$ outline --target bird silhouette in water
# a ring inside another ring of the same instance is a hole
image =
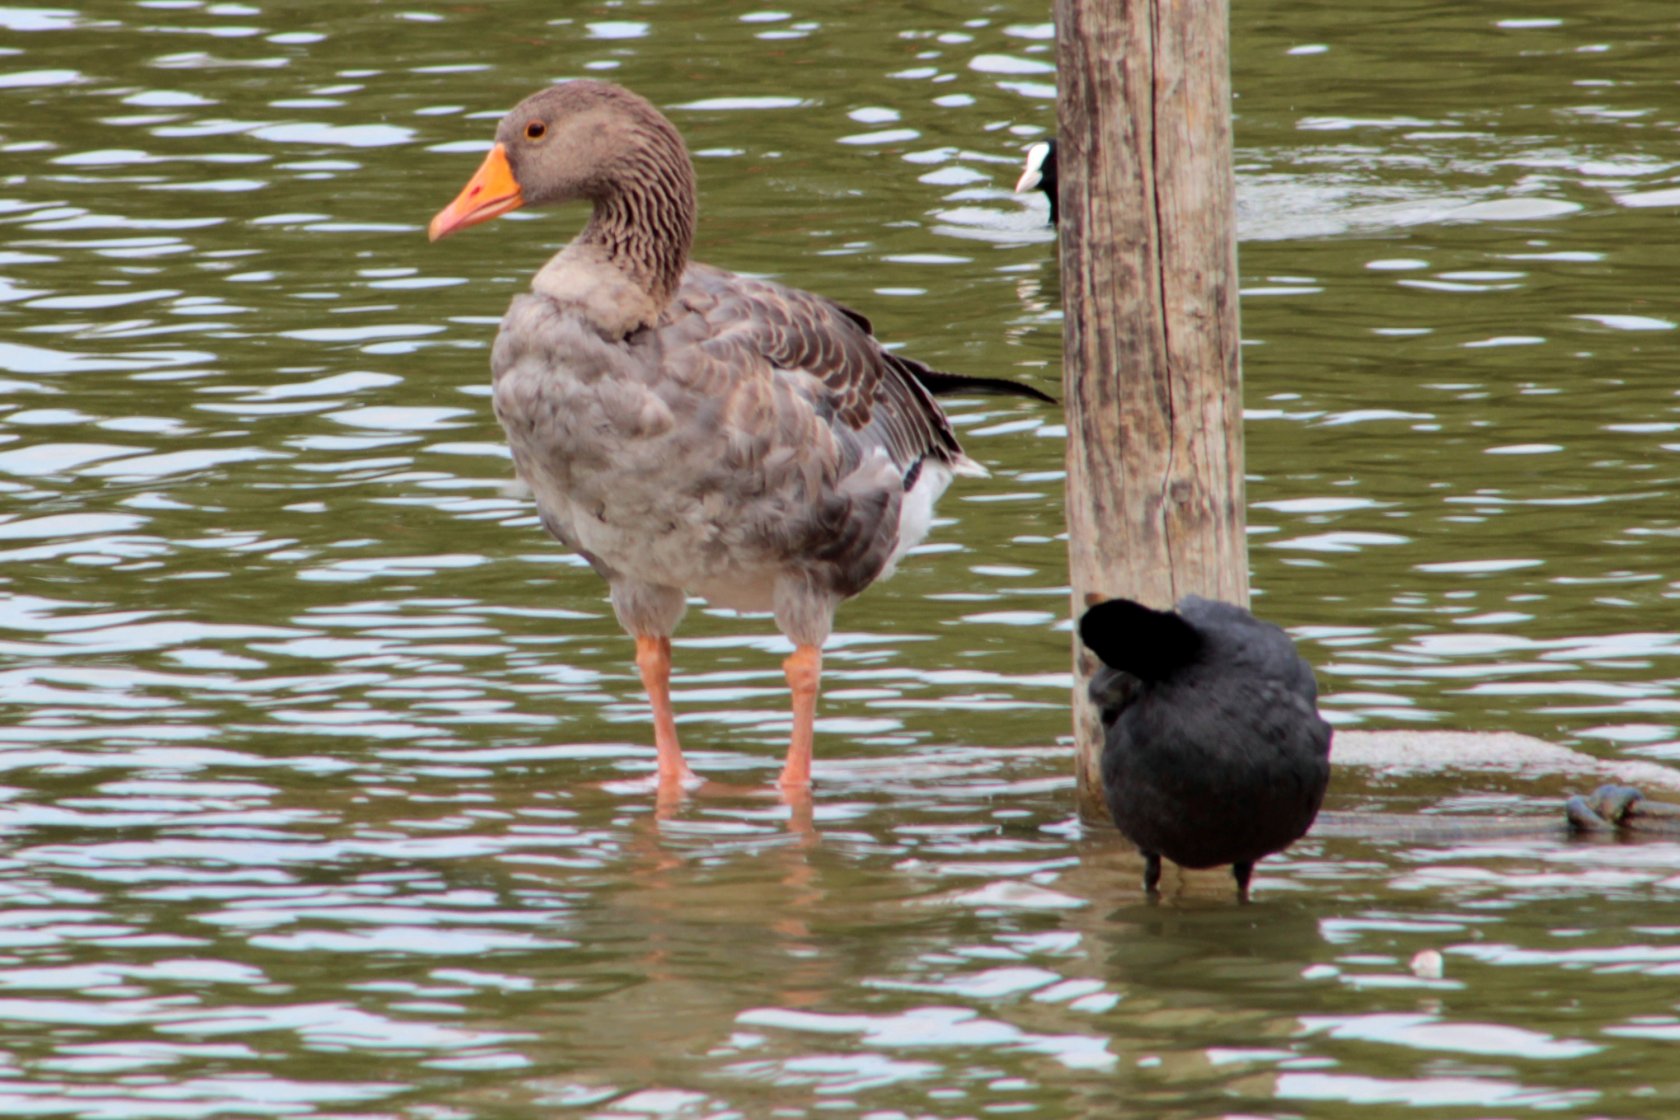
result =
[[[1283,849],[1307,832],[1320,808],[1330,774],[1331,727],[1317,713],[1315,676],[1283,630],[1230,603],[1186,596],[1173,611],[1156,610],[1127,599],[1114,599],[1091,606],[1080,621],[1080,639],[1105,664],[1089,685],[1105,731],[1101,776],[1108,806],[1117,828],[1140,849],[1146,860],[1144,887],[1152,895],[1158,890],[1162,856],[1191,869],[1231,864],[1240,896],[1246,899],[1254,862]]]
[[[1049,219],[1052,224],[1058,224],[1058,193],[1059,187],[1056,140],[1052,139],[1032,143],[1027,149],[1022,172],[1015,186],[1015,193],[1024,193],[1034,190],[1043,191],[1049,202]]]

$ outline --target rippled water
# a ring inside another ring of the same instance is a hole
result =
[[[693,610],[677,642],[676,709],[697,768],[734,786],[656,821],[648,793],[622,785],[651,767],[651,737],[629,650],[591,573],[545,540],[519,496],[487,401],[486,350],[503,306],[579,216],[516,216],[431,247],[423,224],[465,182],[502,109],[548,79],[589,73],[625,81],[668,108],[698,156],[702,258],[820,290],[868,312],[884,335],[938,366],[1058,386],[1059,290],[1042,203],[1009,194],[1022,146],[1054,128],[1052,41],[1042,4],[834,5],[813,13],[713,4],[259,5],[161,0],[0,10],[0,1038],[0,1114],[91,1117],[868,1116],[1672,1116],[1680,1025],[1680,845],[1313,838],[1260,868],[1256,904],[1238,908],[1220,875],[1176,879],[1166,904],[1143,904],[1136,857],[1071,814],[1060,417],[1027,402],[956,401],[964,444],[994,472],[947,495],[934,537],[896,578],[843,609],[826,661],[813,820],[763,795],[787,736],[781,641],[766,621]],[[1680,759],[1675,560],[1680,463],[1670,274],[1680,189],[1669,3],[1511,8],[1380,0],[1353,21],[1344,5],[1262,2],[1234,12],[1252,545],[1257,606],[1298,635],[1339,726],[1519,729],[1612,757]],[[1426,806],[1544,811],[1552,790],[1413,790]],[[1438,980],[1407,966],[1425,948],[1445,954]],[[1387,803],[1354,783],[1339,807]]]

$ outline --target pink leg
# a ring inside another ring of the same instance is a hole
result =
[[[809,787],[814,737],[814,721],[821,669],[821,652],[819,646],[799,645],[785,661],[783,667],[792,693],[793,731],[785,766],[778,783],[785,789]]]
[[[680,749],[669,694],[670,652],[670,638],[636,636],[636,662],[653,710],[655,741],[658,758],[658,775],[662,786],[670,782],[685,782],[693,778]]]

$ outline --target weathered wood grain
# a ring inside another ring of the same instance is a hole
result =
[[[1058,152],[1065,399],[1068,412],[1067,513],[1074,615],[1094,600],[1121,594],[1163,608],[1190,592],[1247,605],[1248,593],[1228,47],[1227,0],[1057,0]],[[1098,766],[1102,734],[1084,688],[1096,665],[1075,639],[1074,725],[1081,812],[1103,815]]]

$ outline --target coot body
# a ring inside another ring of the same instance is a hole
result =
[[[1094,605],[1080,621],[1081,639],[1105,663],[1089,687],[1106,729],[1101,774],[1110,811],[1119,830],[1140,847],[1146,858],[1145,889],[1156,890],[1163,856],[1185,867],[1202,868],[1231,864],[1240,892],[1245,894],[1255,861],[1283,849],[1306,833],[1320,808],[1330,774],[1331,727],[1317,713],[1314,675],[1283,630],[1232,604],[1187,595],[1173,611],[1159,611],[1122,598]]]

